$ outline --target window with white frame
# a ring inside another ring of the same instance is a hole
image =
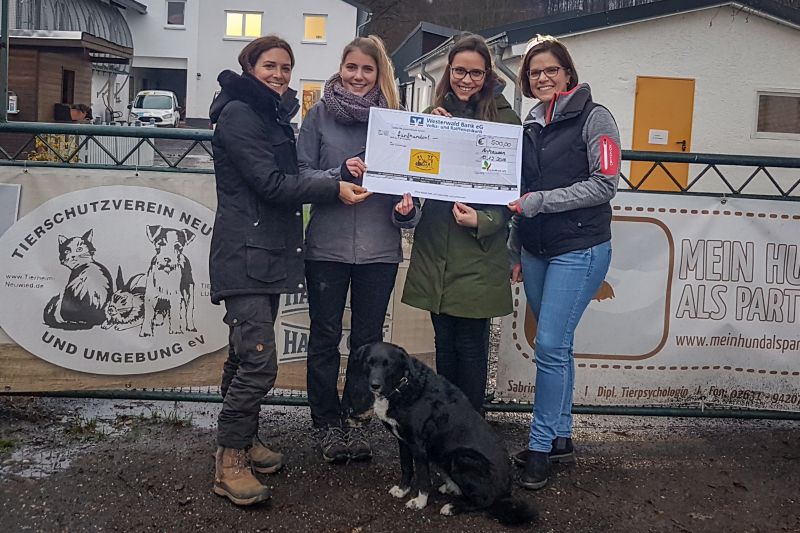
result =
[[[250,12],[226,11],[226,29],[225,36],[237,38],[256,38],[262,35],[262,12]]]
[[[800,92],[776,92],[759,91],[755,136],[770,138],[795,138],[800,139]]]
[[[304,35],[303,42],[309,42],[324,43],[327,39],[326,29],[327,25],[327,15],[313,14],[304,14]]]
[[[166,13],[166,25],[169,27],[185,27],[185,10],[186,4],[185,0],[167,0],[166,5],[167,8]]]

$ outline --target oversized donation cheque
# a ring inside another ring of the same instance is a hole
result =
[[[395,194],[409,193],[416,197],[484,204],[505,204],[519,197],[521,166],[522,126],[385,109],[373,107],[370,111],[365,161],[367,169],[363,179],[364,186],[372,192]]]

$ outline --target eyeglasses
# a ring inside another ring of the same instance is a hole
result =
[[[563,69],[563,67],[557,66],[553,66],[540,70],[534,69],[526,71],[529,79],[534,80],[538,80],[543,72],[547,78],[552,79],[558,75],[559,71]]]
[[[473,81],[480,81],[486,76],[486,71],[478,69],[467,70],[467,69],[460,67],[450,67],[450,72],[453,77],[457,79],[462,79],[468,74]]]

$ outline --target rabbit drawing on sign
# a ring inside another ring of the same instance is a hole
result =
[[[103,329],[113,329],[119,331],[141,326],[143,322],[144,310],[144,299],[145,287],[137,284],[142,277],[142,273],[134,275],[125,283],[121,268],[118,267],[116,279],[116,289],[109,300],[105,309],[106,321],[101,325]]]

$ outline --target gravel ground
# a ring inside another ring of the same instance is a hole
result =
[[[3,531],[296,531],[367,532],[431,531],[496,532],[505,529],[482,512],[447,518],[437,514],[446,497],[435,495],[425,510],[411,511],[387,493],[399,475],[395,440],[373,421],[374,458],[370,462],[335,466],[322,463],[313,445],[306,408],[265,407],[262,412],[262,434],[275,447],[288,453],[288,465],[278,474],[262,478],[274,491],[270,502],[243,510],[212,494],[215,404],[48,399],[0,397],[0,514]],[[541,518],[531,531],[800,531],[800,425],[793,422],[577,416],[575,431],[579,457],[577,465],[557,468],[551,485],[535,493],[516,488],[514,494],[539,508]],[[490,413],[488,419],[512,450],[525,443],[529,415]]]

